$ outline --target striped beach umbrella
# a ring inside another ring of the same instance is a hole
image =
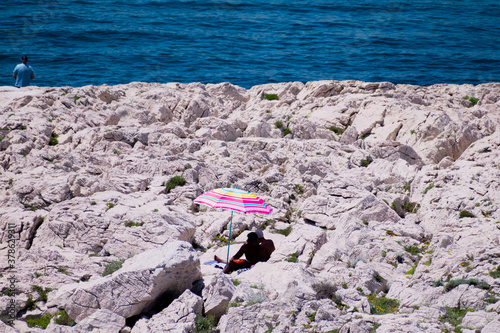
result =
[[[254,194],[250,192],[235,188],[219,188],[207,192],[195,199],[194,203],[206,205],[210,207],[231,210],[231,216],[229,234],[229,238],[227,258],[227,262],[229,262],[229,250],[232,228],[232,219],[234,211],[245,213],[252,213],[269,214],[272,212],[272,208],[263,200]]]

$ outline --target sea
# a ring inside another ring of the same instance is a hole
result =
[[[136,81],[145,82],[217,83],[228,82],[247,88],[261,84],[292,81],[341,80],[383,81],[419,85],[500,82],[500,1],[496,0],[361,0],[355,1],[333,0],[112,0],[17,0],[0,2],[0,86],[13,86],[12,72],[22,55],[27,55],[36,77],[32,84],[39,86],[72,86],[125,84]]]

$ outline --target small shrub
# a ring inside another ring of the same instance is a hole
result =
[[[47,294],[53,290],[54,289],[49,288],[45,288],[45,289],[41,287],[36,285],[32,285],[31,289],[32,291],[36,291],[40,296],[39,300],[45,302],[47,301]]]
[[[81,98],[75,95],[74,98],[73,97],[75,103]]]
[[[171,177],[169,181],[165,184],[166,189],[166,193],[170,193],[171,190],[178,186],[182,186],[186,184],[186,180],[183,177],[179,176],[173,176],[175,177]]]
[[[57,141],[58,135],[59,134],[53,133],[52,133],[50,138],[49,141],[49,146],[54,146],[58,144],[58,139]]]
[[[410,203],[406,203],[401,206],[403,209],[405,211],[409,213],[416,213],[418,209],[419,207],[420,209],[420,205],[416,203],[408,202]]]
[[[342,284],[342,288],[345,289],[349,288],[348,287],[347,283],[343,282]]]
[[[474,97],[470,97],[467,95],[462,98],[465,100],[469,100],[473,106],[477,104],[479,100],[479,99]]]
[[[113,149],[113,153],[117,155],[119,155],[120,151],[117,149]]]
[[[96,205],[97,204],[96,201],[92,201],[91,200],[90,205]]]
[[[125,260],[126,259],[122,259],[120,260],[114,261],[108,264],[105,268],[102,274],[102,276],[106,276],[111,274],[120,269],[122,266]]]
[[[287,128],[284,128],[283,132],[283,136],[285,136],[292,133],[291,129],[289,127],[285,127]]]
[[[65,310],[63,310],[55,314],[54,322],[59,325],[71,326],[75,325],[75,323],[71,317],[67,314]]]
[[[125,227],[132,227],[141,226],[145,223],[141,222],[136,222],[129,220],[124,223]]]
[[[440,280],[436,280],[438,281],[434,281],[432,285],[434,286],[432,287],[438,287],[443,286],[443,282]]]
[[[283,128],[284,125],[283,122],[278,120],[278,121],[275,122],[275,127],[279,129]]]
[[[489,275],[494,278],[497,279],[499,279],[500,277],[500,266],[498,266],[496,270],[492,271],[489,272]]]
[[[427,250],[427,247],[424,246],[420,247],[416,245],[413,245],[409,246],[405,246],[404,249],[407,252],[413,255],[416,255],[423,252]]]
[[[448,282],[447,283],[444,287],[444,292],[447,292],[451,290],[461,284],[466,284],[475,286],[477,288],[481,289],[486,290],[490,289],[490,285],[484,281],[480,281],[476,279],[459,279],[457,280],[452,280]]]
[[[294,253],[292,254],[291,254],[287,257],[286,261],[295,263],[298,262],[299,253]]]
[[[470,217],[472,218],[477,217],[474,214],[468,211],[464,210],[465,211],[460,211],[459,217],[462,218],[466,217]]]
[[[215,329],[216,325],[215,317],[213,316],[207,316],[207,317],[198,315],[195,320],[196,330],[197,333],[208,333]]]
[[[326,282],[319,282],[321,283],[316,283],[312,285],[312,289],[316,292],[316,299],[332,299],[336,297],[336,295],[337,287],[334,285],[330,283]]]
[[[470,97],[469,100],[472,104],[472,105],[476,105],[478,103],[479,99],[474,97]]]
[[[342,135],[344,132],[346,130],[339,127],[333,126],[331,126],[327,128],[328,130],[332,131],[336,134],[338,135]]]
[[[233,279],[232,281],[235,286],[237,286],[241,284],[241,282],[237,279]]]
[[[368,158],[361,161],[360,166],[362,167],[366,167],[374,161],[369,157]]]
[[[25,319],[29,327],[39,327],[45,330],[50,323],[50,322],[53,316],[53,315],[52,315],[48,313],[44,315],[39,317]]]
[[[28,310],[34,310],[36,307],[36,303],[34,299],[33,299],[31,294],[28,294],[28,299],[25,304],[25,308]]]
[[[455,326],[455,332],[457,332],[456,328],[462,323],[462,320],[467,313],[474,310],[470,309],[460,309],[459,307],[453,308],[449,307],[445,307],[446,314],[440,317],[440,320],[444,322],[449,322],[454,328]],[[458,331],[461,332],[461,330]]]
[[[371,314],[378,315],[393,313],[397,312],[399,305],[399,301],[397,300],[384,297],[379,297],[375,294],[367,295],[370,305]]]
[[[279,100],[279,96],[276,94],[264,94],[262,98],[262,99],[267,100]]]

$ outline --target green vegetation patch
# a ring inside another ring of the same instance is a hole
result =
[[[50,138],[49,141],[49,146],[54,146],[58,144],[58,139],[57,139],[59,135],[54,132],[55,133],[52,133]]]
[[[379,297],[378,298],[376,294],[372,294],[367,296],[370,304],[371,314],[378,315],[393,313],[397,312],[399,307],[399,301],[395,299],[392,299],[384,297]]]
[[[55,314],[55,316],[54,320],[56,324],[61,325],[70,326],[74,326],[75,324],[75,323],[71,317],[67,314],[65,310],[63,310]]]
[[[409,246],[405,246],[404,249],[407,252],[413,255],[417,255],[421,253],[426,251],[427,249],[427,247],[425,246],[411,245]]]
[[[368,158],[361,161],[360,166],[362,167],[366,167],[373,162],[372,158],[368,157]]]
[[[447,283],[444,287],[444,292],[447,292],[451,290],[459,285],[464,284],[472,285],[476,287],[477,288],[486,290],[490,289],[490,285],[484,281],[480,281],[476,279],[458,279],[456,280],[452,280],[448,282]]]
[[[425,194],[434,187],[434,183],[431,183],[424,189],[423,194]]]
[[[454,331],[457,332],[462,332],[462,331],[459,326],[461,325],[462,321],[462,320],[467,313],[473,311],[472,309],[462,309],[458,307],[454,308],[449,307],[445,307],[446,314],[440,317],[441,322],[447,322],[454,327]]]
[[[497,279],[499,279],[500,277],[500,266],[498,266],[496,270],[492,271],[489,272],[489,275],[494,278]]]
[[[477,217],[474,214],[468,211],[464,210],[465,211],[460,211],[459,217],[462,218],[466,217],[470,217],[472,218]]]
[[[470,97],[467,95],[462,98],[465,100],[466,100],[470,101],[473,106],[477,104],[479,100],[479,99],[474,97]]]
[[[165,184],[166,189],[166,193],[170,193],[171,190],[178,186],[182,186],[186,184],[186,180],[181,176],[173,176],[175,177],[171,177],[169,181],[166,183]]]
[[[336,134],[338,135],[342,135],[345,131],[345,129],[339,127],[333,126],[327,127],[327,129],[331,131],[332,131]]]
[[[195,320],[196,329],[196,333],[207,333],[211,332],[215,329],[216,325],[216,321],[214,316],[206,316],[208,317],[198,315]]]
[[[262,98],[262,99],[267,100],[279,100],[279,96],[276,94],[264,94]]]
[[[287,257],[286,261],[295,263],[298,262],[299,253],[297,252],[292,254],[291,254]]]
[[[45,302],[47,301],[47,296],[49,292],[53,291],[53,289],[49,288],[44,288],[36,285],[32,285],[31,290],[37,292],[40,296],[39,300]]]
[[[38,327],[44,329],[46,329],[50,322],[53,316],[53,315],[50,314],[49,313],[45,314],[45,315],[33,318],[28,318],[25,320],[27,323],[29,327]]]
[[[102,274],[102,276],[106,276],[111,274],[120,269],[122,266],[125,260],[126,259],[122,259],[120,260],[114,261],[108,264],[105,268]]]
[[[129,220],[124,223],[125,227],[134,227],[143,226],[144,222],[136,222]]]
[[[282,234],[282,235],[287,236],[291,233],[292,229],[292,226],[291,225],[286,228],[284,229],[278,229],[273,232],[275,233]]]
[[[279,120],[275,122],[275,127],[279,129],[283,128],[284,126],[283,122]]]

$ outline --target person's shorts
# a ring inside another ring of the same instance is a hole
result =
[[[231,262],[233,265],[233,270],[236,270],[245,268],[249,268],[254,264],[246,260],[232,260]]]

